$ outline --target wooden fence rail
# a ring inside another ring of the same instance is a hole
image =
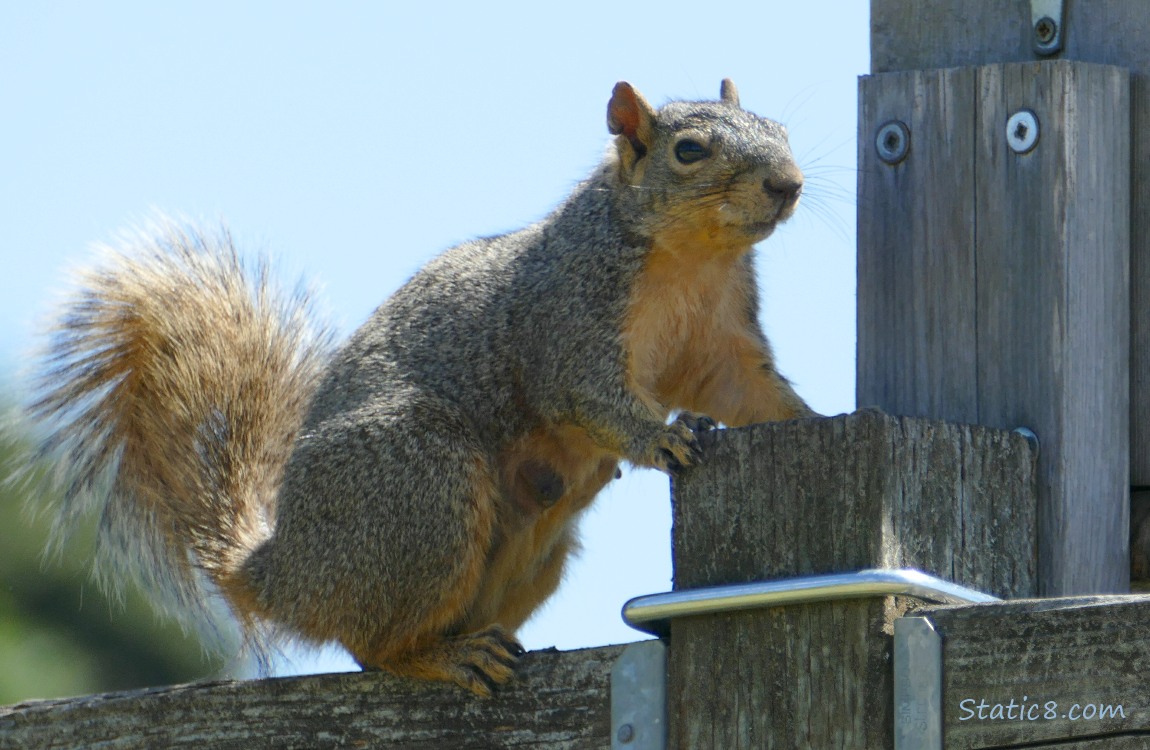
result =
[[[48,701],[37,701],[0,708],[0,748],[11,750],[100,748],[104,750],[154,750],[161,747],[230,750],[364,748],[488,750],[495,747],[534,750],[590,750],[610,747],[609,673],[621,650],[620,646],[567,652],[533,652],[524,658],[516,681],[490,700],[481,700],[453,687],[403,680],[378,673],[353,673],[242,681],[210,682]]]

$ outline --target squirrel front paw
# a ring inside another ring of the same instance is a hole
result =
[[[655,444],[653,466],[668,473],[675,473],[686,467],[697,463],[702,456],[702,448],[698,439],[698,434],[715,429],[717,425],[710,417],[690,412],[682,412],[661,434]]]
[[[685,425],[695,434],[708,432],[718,428],[717,422],[709,416],[693,412],[684,411],[679,413],[675,421]]]

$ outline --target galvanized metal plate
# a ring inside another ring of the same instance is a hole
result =
[[[941,653],[941,637],[926,617],[907,616],[896,619],[894,625],[894,654],[895,750],[942,750]]]
[[[611,673],[611,750],[664,750],[667,743],[666,646],[661,640],[651,640],[630,644],[616,661]]]

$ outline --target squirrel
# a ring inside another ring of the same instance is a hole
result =
[[[430,260],[337,349],[314,323],[307,295],[278,293],[263,266],[250,271],[227,234],[164,218],[132,234],[84,278],[56,320],[29,414],[46,429],[41,449],[61,462],[63,524],[93,508],[101,518],[100,551],[182,611],[196,610],[217,592],[253,642],[276,636],[342,644],[362,668],[454,683],[485,697],[511,678],[522,649],[513,633],[558,588],[567,559],[578,547],[576,521],[624,461],[673,473],[700,460],[698,430],[815,415],[779,372],[760,324],[752,249],[795,211],[804,183],[782,125],[742,109],[735,86],[724,79],[718,101],[672,101],[656,110],[626,81],[613,87],[606,122],[614,140],[601,164],[546,219],[519,231],[463,243]]]

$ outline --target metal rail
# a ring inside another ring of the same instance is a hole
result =
[[[832,600],[878,596],[907,596],[940,604],[965,604],[1000,601],[996,597],[911,569],[869,569],[850,573],[820,575],[742,584],[736,584],[670,592],[636,597],[625,604],[622,611],[623,620],[633,628],[660,637],[668,636],[670,620],[680,617]]]

